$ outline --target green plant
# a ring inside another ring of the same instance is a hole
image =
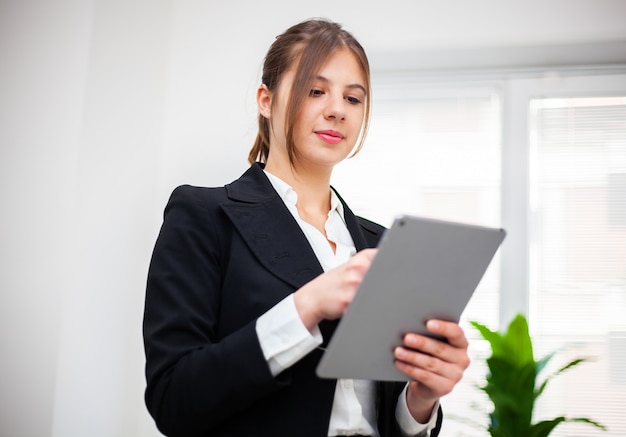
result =
[[[604,426],[587,418],[569,418],[562,416],[532,424],[533,409],[536,400],[544,391],[549,381],[555,376],[585,361],[584,357],[573,360],[538,384],[537,377],[554,354],[549,355],[538,361],[534,359],[532,340],[529,334],[527,319],[519,313],[511,322],[504,334],[492,330],[477,322],[470,322],[490,344],[492,355],[487,359],[488,371],[485,384],[481,389],[487,394],[493,405],[488,431],[492,437],[544,437],[549,435],[558,424],[565,422],[583,422],[605,430]]]

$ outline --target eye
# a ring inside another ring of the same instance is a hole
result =
[[[311,89],[309,94],[311,97],[315,97],[323,95],[325,93],[320,89],[313,88],[315,89]]]
[[[358,104],[362,103],[361,99],[358,98],[353,96],[348,96],[344,98],[351,104]]]

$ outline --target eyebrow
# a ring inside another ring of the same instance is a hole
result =
[[[358,83],[353,83],[355,84],[350,84],[346,86],[346,88],[351,89],[360,89],[367,96],[367,92],[366,88],[362,85]],[[329,79],[323,76],[317,74],[316,79],[317,80],[326,83],[330,83]]]

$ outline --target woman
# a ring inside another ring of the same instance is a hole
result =
[[[448,339],[448,344],[415,334],[404,336],[405,346],[394,351],[397,367],[413,379],[410,384],[318,379],[314,371],[337,322],[352,299],[375,254],[375,248],[385,228],[354,215],[329,184],[334,166],[360,148],[368,127],[370,107],[370,76],[367,58],[360,44],[336,23],[313,19],[292,27],[276,39],[266,55],[261,86],[257,90],[259,133],[249,158],[252,167],[236,181],[221,188],[178,187],[171,196],[149,269],[144,322],[147,385],[146,403],[160,430],[169,436],[310,436],[361,435],[374,436],[437,435],[442,421],[439,398],[450,392],[468,366],[467,341],[458,324],[429,320],[427,329]]]

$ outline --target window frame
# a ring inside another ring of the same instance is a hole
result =
[[[626,68],[622,71],[616,70],[610,74],[568,75],[554,72],[537,77],[511,79],[504,84],[502,97],[503,107],[502,196],[501,202],[503,227],[509,231],[505,242],[501,248],[502,262],[501,271],[500,310],[499,319],[501,328],[519,312],[532,316],[530,309],[530,274],[529,231],[533,219],[530,210],[530,176],[529,172],[531,139],[530,134],[531,113],[530,104],[532,99],[545,98],[599,97],[626,94]],[[531,332],[534,324],[529,320]]]

